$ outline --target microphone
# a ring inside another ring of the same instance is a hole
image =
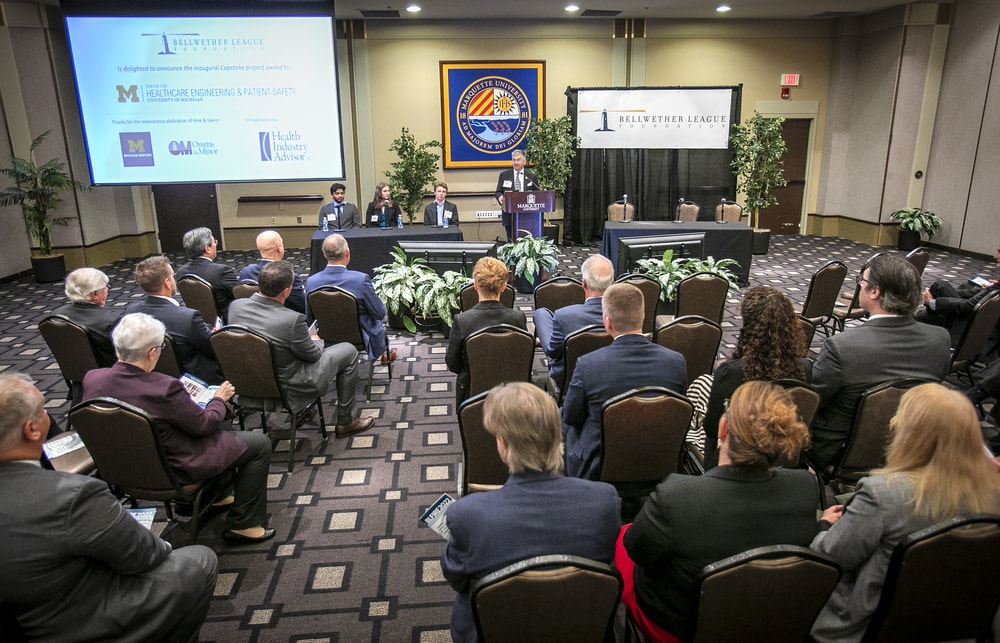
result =
[[[627,194],[623,194],[623,205],[627,207],[628,203],[627,198]]]

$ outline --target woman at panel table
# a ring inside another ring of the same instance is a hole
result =
[[[365,227],[386,228],[396,227],[398,219],[402,216],[398,205],[392,202],[389,186],[382,181],[376,184],[373,201],[368,204],[364,222]]]

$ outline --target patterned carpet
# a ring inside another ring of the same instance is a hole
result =
[[[376,417],[374,430],[339,441],[332,437],[324,443],[312,424],[301,431],[294,473],[286,473],[285,452],[274,456],[269,483],[270,526],[277,529],[277,538],[257,546],[226,547],[221,539],[222,517],[212,518],[198,540],[219,552],[220,572],[214,603],[201,633],[202,641],[322,641],[326,642],[401,641],[428,643],[450,640],[448,628],[453,592],[443,579],[438,561],[444,541],[416,520],[425,508],[443,492],[456,492],[461,452],[454,405],[454,377],[444,365],[445,339],[440,333],[410,335],[395,333],[389,342],[400,351],[392,382],[386,383],[384,368],[377,369],[370,403],[359,400],[358,414]],[[0,285],[0,370],[27,371],[47,394],[49,411],[62,422],[68,407],[60,371],[37,332],[37,322],[63,302],[62,284],[35,284],[30,277]],[[775,236],[768,255],[754,257],[750,285],[771,285],[788,293],[797,304],[802,304],[812,272],[832,258],[845,262],[850,269],[843,292],[852,294],[856,271],[877,248],[835,238]],[[924,284],[942,278],[958,282],[974,274],[995,275],[992,262],[935,250],[924,275]],[[123,307],[142,294],[130,276],[134,260],[124,260],[103,268],[111,280],[108,306]],[[731,353],[741,321],[735,315],[742,293],[733,292],[728,303],[722,355]],[[579,276],[579,264],[595,248],[563,247],[559,273]],[[252,252],[221,252],[219,259],[238,269],[256,258]],[[290,250],[287,257],[301,273],[309,270],[308,250]],[[166,538],[180,544],[187,540],[186,523],[168,527]],[[531,315],[531,296],[519,294],[516,305]],[[161,534],[168,525],[161,509],[153,529]],[[333,393],[324,402],[329,418],[335,403]],[[544,373],[542,357],[536,357],[535,372]],[[270,426],[282,426],[285,420],[274,417]]]

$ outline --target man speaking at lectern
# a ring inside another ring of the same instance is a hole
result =
[[[511,191],[531,191],[540,189],[536,176],[531,172],[524,169],[526,161],[524,152],[520,150],[513,150],[512,155],[512,169],[500,171],[495,196],[502,209],[502,222],[509,240],[514,240],[517,231],[512,229],[512,214],[503,209],[503,193]]]

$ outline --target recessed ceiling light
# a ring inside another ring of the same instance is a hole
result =
[[[731,10],[731,6],[723,4],[722,5],[717,6],[716,11],[722,13],[727,12]]]
[[[421,11],[421,7],[420,6],[415,4],[410,4],[412,5],[407,6],[406,10],[409,12],[413,13]]]
[[[565,7],[565,11],[568,12],[575,12],[579,10],[579,6],[574,4],[570,4]]]

